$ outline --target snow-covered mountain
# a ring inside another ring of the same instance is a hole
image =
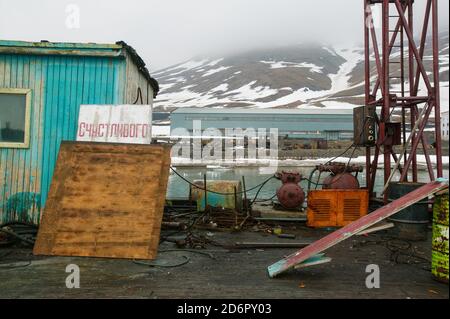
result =
[[[303,44],[295,46],[254,51],[232,56],[217,58],[197,58],[153,73],[154,77],[160,82],[161,90],[155,103],[156,110],[170,110],[180,107],[218,107],[281,108],[316,107],[339,108],[352,107],[363,104],[364,82],[364,49],[356,47],[352,48],[335,47],[312,44]],[[441,72],[443,109],[448,110],[449,58],[448,31],[441,34]],[[391,70],[392,77],[399,73],[394,63]],[[431,52],[425,52],[425,64],[431,59]],[[392,80],[392,87],[398,86],[398,80]],[[375,74],[375,64],[373,63],[373,74]],[[398,53],[394,52],[393,61]]]

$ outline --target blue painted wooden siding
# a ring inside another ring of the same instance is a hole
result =
[[[76,136],[79,106],[83,104],[110,104],[123,103],[124,99],[126,82],[126,64],[125,59],[102,57],[19,55],[0,54],[0,88],[28,88],[32,90],[30,133],[30,147],[26,149],[16,149],[0,148],[0,223],[15,220],[27,221],[37,223],[40,218],[40,210],[45,204],[58,154],[59,146],[62,140],[74,140]]]

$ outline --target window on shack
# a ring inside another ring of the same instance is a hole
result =
[[[0,88],[0,148],[29,148],[29,138],[30,134],[29,130],[30,122],[30,106],[31,90],[25,89],[4,89]]]

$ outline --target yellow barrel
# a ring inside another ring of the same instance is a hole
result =
[[[433,227],[432,250],[432,275],[437,280],[448,284],[449,280],[449,199],[448,190],[445,194],[441,194],[436,196],[433,208]]]

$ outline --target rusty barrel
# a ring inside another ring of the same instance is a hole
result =
[[[449,203],[448,190],[447,193],[436,196],[434,205],[433,206],[433,225],[432,248],[432,265],[431,269],[433,277],[437,280],[448,284],[449,280]]]
[[[392,216],[389,220],[393,222],[396,226],[392,231],[399,239],[414,240],[427,240],[428,225],[430,221],[428,200],[426,199],[404,209]],[[393,182],[389,184],[389,200],[393,201],[400,198],[424,185],[423,183],[397,182]]]

